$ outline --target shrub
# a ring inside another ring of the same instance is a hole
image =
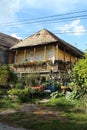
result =
[[[80,96],[77,90],[74,89],[72,92],[66,92],[66,99],[72,100],[75,99],[79,99],[80,97]]]
[[[24,77],[20,78],[18,78],[16,83],[14,87],[20,89],[21,89],[25,88],[25,84],[26,85]]]
[[[40,75],[36,73],[36,74],[25,75],[23,81],[24,79],[25,84],[28,86],[37,86],[39,84],[40,76]]]
[[[59,97],[59,93],[60,92],[56,91],[50,94],[51,98],[55,98],[54,99]]]
[[[29,101],[29,98],[30,94],[29,96],[30,92],[30,88],[27,87],[27,88],[22,89],[14,88],[8,91],[8,94],[13,97],[13,96],[16,97],[16,96],[22,101],[20,102],[25,102]]]
[[[7,86],[7,88],[10,84],[11,83],[15,83],[17,80],[17,76],[14,72],[14,71],[10,69],[8,65],[3,65],[1,66],[0,67],[0,85],[3,86]]]
[[[84,56],[84,58],[79,60],[74,67],[72,72],[70,74],[70,79],[73,85],[71,85],[72,89],[73,90],[77,91],[77,92],[79,96],[80,97],[84,96],[87,92],[87,52]]]
[[[55,82],[54,87],[55,85],[55,90],[58,91],[56,90],[61,91],[61,84],[59,82]]]
[[[7,95],[7,93],[6,89],[0,89],[0,96]]]

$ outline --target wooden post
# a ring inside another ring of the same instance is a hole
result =
[[[15,55],[14,51],[9,51],[9,58],[8,62],[9,64],[13,64],[14,63],[14,59]]]
[[[58,43],[56,46],[56,60],[58,60]]]
[[[55,59],[55,55],[54,46],[53,44],[53,54],[52,63],[54,64]]]
[[[33,58],[35,62],[35,58],[36,48],[34,46],[34,58]]]
[[[16,49],[14,60],[14,63],[17,63],[17,53],[18,53]]]
[[[71,61],[71,50],[70,52],[70,63]]]
[[[44,59],[46,62],[46,46],[44,46]]]
[[[24,63],[26,60],[26,48],[24,51]]]
[[[56,60],[60,59],[59,58],[58,50],[59,48],[58,43],[56,46]],[[56,69],[59,69],[59,65],[58,63],[58,68]]]

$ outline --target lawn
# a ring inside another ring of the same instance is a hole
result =
[[[37,110],[31,111],[30,112],[26,111],[27,112],[20,112],[22,111],[12,114],[8,115],[4,115],[0,116],[0,120],[3,122],[6,122],[11,125],[18,127],[23,127],[29,129],[29,128],[33,130],[70,130],[87,130],[87,113],[85,112],[85,108],[83,102],[81,101],[73,100],[75,101],[70,101],[65,99],[65,97],[60,97],[56,99],[51,99],[48,103],[42,104],[37,104],[38,108]]]

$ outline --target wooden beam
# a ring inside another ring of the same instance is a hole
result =
[[[57,43],[56,48],[56,60],[58,60],[58,48],[59,48]]]
[[[66,61],[66,57],[65,52],[66,54],[65,50],[65,46],[64,48],[64,61]]]
[[[26,55],[26,48],[24,51],[24,61],[25,63]]]
[[[71,61],[71,50],[70,52],[70,63]]]
[[[14,63],[17,63],[17,57],[18,51],[16,50],[14,59]]]
[[[71,68],[71,61],[72,63],[71,51],[70,52],[70,70]]]
[[[35,60],[36,52],[36,48],[34,46],[34,62]]]
[[[54,46],[53,44],[53,60],[52,58],[53,65],[55,60],[55,55]]]
[[[46,62],[47,57],[46,59],[46,53],[47,49],[45,45],[44,47],[44,59]]]
[[[56,60],[59,60],[59,53],[58,49],[59,49],[58,43],[57,42],[56,49]],[[59,68],[59,62],[57,65],[57,71]]]

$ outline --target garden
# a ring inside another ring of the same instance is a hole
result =
[[[63,86],[60,81],[57,80],[57,78],[53,77],[53,73],[47,76],[41,76],[41,75],[37,73],[33,74],[25,74],[21,77],[18,75],[6,65],[4,65],[0,66],[0,113],[7,110],[16,110],[16,112],[11,114],[5,114],[0,115],[0,121],[5,122],[14,126],[19,127],[17,126],[23,127],[29,129],[38,130],[42,130],[46,129],[51,130],[57,129],[58,130],[65,130],[69,129],[74,130],[72,129],[79,130],[86,130],[87,128],[87,54],[85,54],[83,59],[81,59],[77,62],[72,71],[68,70],[69,81],[64,89],[60,87]],[[21,109],[24,104],[34,104],[38,108],[31,111],[21,111]],[[48,99],[48,101],[43,103],[39,102],[44,99]]]

